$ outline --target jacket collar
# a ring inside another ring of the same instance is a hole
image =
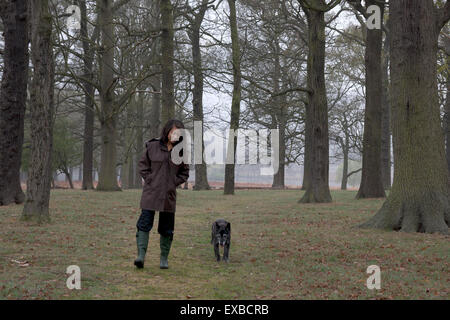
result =
[[[164,151],[168,151],[167,145],[164,144],[163,141],[159,139],[159,141],[160,149]]]

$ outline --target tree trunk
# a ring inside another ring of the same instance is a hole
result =
[[[343,168],[341,186],[341,190],[347,190],[348,178],[348,172],[349,144],[349,140],[348,135],[346,135],[343,147]]]
[[[233,163],[227,163],[225,166],[225,175],[224,194],[234,194],[235,184],[235,163],[236,155],[237,131],[239,124],[240,111],[241,91],[240,49],[237,24],[236,9],[236,0],[228,0],[230,11],[229,20],[231,32],[232,48],[233,79],[233,90],[230,125],[230,132],[235,129],[236,133],[233,138],[231,133],[228,140],[227,159],[232,158],[228,155],[233,151],[233,158],[231,159]]]
[[[133,95],[128,104],[126,108],[126,112],[125,123],[123,127],[124,142],[123,149],[121,172],[120,178],[121,184],[121,189],[128,189],[132,188],[133,184],[133,179],[134,175],[133,168],[133,143],[134,145],[133,136],[133,114],[136,104],[136,97]],[[131,73],[134,74],[134,67],[128,67]],[[130,63],[134,65],[135,65],[131,62]]]
[[[149,120],[149,138],[151,139],[159,137],[162,128],[161,121],[161,67],[160,67],[162,55],[161,50],[161,40],[160,37],[153,39],[151,50],[149,57],[152,61],[153,71],[156,74],[150,78],[150,82],[152,89],[151,102]],[[160,30],[161,25],[159,17],[161,13],[160,6],[160,1],[147,0],[147,5],[152,8],[152,16],[157,18],[153,19],[151,23],[151,29]],[[138,162],[142,153],[138,153]],[[142,178],[138,178],[140,183]]]
[[[31,116],[31,163],[27,183],[26,199],[22,215],[22,220],[31,220],[39,223],[50,222],[49,207],[51,176],[53,133],[54,91],[54,61],[52,43],[52,16],[50,13],[48,0],[31,0],[32,24],[31,47],[32,57],[32,61],[34,68],[31,92],[30,114]]]
[[[301,203],[320,203],[331,202],[332,200],[329,188],[329,152],[328,111],[324,72],[325,62],[325,25],[324,12],[316,10],[304,8],[308,22],[308,37],[309,47],[307,67],[307,79],[308,87],[311,91],[308,94],[308,103],[306,107],[305,132],[305,168],[306,190],[304,196],[298,201]]]
[[[277,125],[279,132],[279,150],[275,151],[278,156],[278,160],[279,164],[278,171],[274,173],[272,187],[274,189],[285,189],[285,169],[286,147],[286,115],[286,95],[274,97],[273,102],[275,110],[275,118],[278,125]],[[273,88],[273,92],[279,92],[280,90],[281,71],[280,54],[278,39],[278,37],[275,37],[274,46],[274,59]]]
[[[94,133],[94,106],[93,102],[95,89],[90,81],[93,81],[93,56],[94,52],[92,47],[90,44],[87,26],[87,16],[86,1],[84,0],[79,1],[81,14],[80,33],[82,39],[83,53],[84,60],[83,58],[84,77],[89,80],[82,82],[85,89],[85,102],[83,148],[83,167],[82,190],[89,190],[93,189],[93,155]]]
[[[28,49],[29,36],[28,29],[30,19],[29,14],[28,1],[3,1],[0,5],[0,14],[3,24],[4,45],[3,60],[3,74],[1,83],[0,100],[0,148],[0,193],[0,205],[7,205],[13,202],[17,204],[24,202],[25,196],[20,183],[20,172],[23,140],[24,134],[24,118],[26,106],[28,73],[29,58]]]
[[[113,75],[114,57],[114,33],[112,7],[112,0],[98,0],[97,4],[99,8],[99,22],[102,38],[100,58],[100,74],[101,88],[100,92],[101,114],[100,118],[102,143],[101,148],[101,158],[98,184],[96,190],[109,191],[120,191],[117,180],[116,164],[117,162],[117,152],[116,148],[117,132],[116,126],[117,120],[117,112],[114,107],[114,79]]]
[[[285,106],[280,106],[279,132],[279,149],[278,156],[279,166],[278,171],[274,174],[273,178],[272,189],[285,189],[285,170],[286,148],[285,134],[286,130],[286,123],[285,110]]]
[[[446,157],[448,170],[450,171],[450,80],[447,76],[447,85],[446,83],[447,91],[446,95],[445,114],[446,114],[445,119],[445,125],[446,145]]]
[[[144,93],[139,93],[137,106],[136,111],[137,109],[137,115],[136,120],[137,118],[136,137],[136,156],[134,160],[134,165],[137,169],[137,163],[140,159],[140,155],[142,155],[144,151],[144,140],[143,136],[144,128]],[[137,188],[142,188],[142,178],[138,169],[135,170],[134,187]]]
[[[195,164],[195,183],[193,189],[196,190],[209,190],[210,188],[207,177],[207,168],[203,156],[204,145],[203,132],[203,122],[204,118],[203,113],[203,79],[202,60],[200,46],[200,29],[207,7],[207,0],[203,0],[201,7],[193,20],[193,24],[191,27],[190,38],[192,45],[193,67],[194,82],[193,97],[193,115],[194,121],[201,121],[201,128],[200,137],[194,137],[196,143],[201,144],[201,164]]]
[[[308,185],[308,176],[307,171],[308,173],[310,169],[309,168],[308,160],[306,156],[307,152],[306,151],[306,143],[305,145],[304,161],[303,172],[303,181],[301,186],[301,190],[306,190]]]
[[[69,183],[70,188],[73,189],[74,189],[72,178],[72,176],[71,171],[66,169],[64,172],[66,179]]]
[[[444,138],[440,123],[437,83],[437,47],[439,31],[442,21],[438,21],[438,12],[435,8],[432,0],[397,0],[390,2],[390,19],[391,97],[394,156],[394,182],[389,196],[375,216],[361,226],[413,232],[441,233],[448,234],[448,225],[450,221],[450,209],[448,197],[448,171],[445,157]]]
[[[382,88],[383,82],[381,64],[382,42],[382,29],[367,29],[366,38],[365,65],[366,73],[365,72],[366,86],[366,103],[364,124],[363,145],[363,153],[361,183],[356,197],[357,199],[366,198],[386,197],[385,196],[381,173],[381,118],[383,102],[382,100],[383,92]],[[368,7],[377,3],[381,10],[381,21],[383,16],[384,6],[379,4],[376,0],[366,0],[366,6]]]
[[[450,171],[450,81],[449,70],[447,67],[446,80],[446,86],[447,94],[446,92],[445,114],[444,123],[446,147],[446,157],[448,170]],[[445,51],[447,56],[446,60],[447,66],[450,61],[449,54],[450,56],[450,38],[445,36],[444,41]]]
[[[162,127],[161,122],[162,124],[161,117],[161,75],[156,75],[151,79],[155,92],[152,96],[151,103],[150,117],[149,121],[150,127],[150,139],[159,138]]]
[[[381,142],[381,172],[384,189],[391,189],[391,141],[390,118],[389,89],[389,57],[388,52],[389,48],[388,43],[388,39],[385,40],[383,64],[382,63],[383,72],[383,86],[382,109]]]
[[[162,82],[162,113],[161,118],[163,126],[170,119],[174,118],[175,114],[174,82],[174,40],[173,17],[173,7],[170,0],[161,0],[160,4],[161,14],[161,60]]]

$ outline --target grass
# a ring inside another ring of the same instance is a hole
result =
[[[44,227],[20,221],[23,205],[0,206],[0,299],[449,299],[449,260],[450,246],[449,238],[441,235],[415,234],[358,229],[353,227],[371,217],[382,204],[380,199],[354,200],[355,191],[332,191],[334,202],[329,204],[297,204],[302,192],[292,190],[238,190],[234,196],[224,196],[221,191],[191,191],[179,190],[175,223],[175,235],[169,259],[170,270],[159,270],[159,237],[157,230],[158,214],[151,234],[145,268],[137,271],[132,264],[136,254],[135,225],[139,215],[140,190],[127,190],[120,192],[106,192],[71,190],[52,190],[50,206],[52,222]],[[210,224],[220,217],[232,222],[232,238],[229,264],[215,262],[210,239]],[[66,286],[66,267],[77,264],[81,269],[81,290],[69,290]],[[366,288],[367,267],[374,264],[381,267],[381,290],[370,290]]]

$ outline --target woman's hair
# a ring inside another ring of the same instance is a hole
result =
[[[172,128],[175,127],[179,129],[183,129],[185,128],[183,123],[179,120],[175,119],[172,119],[168,121],[167,122],[162,129],[160,137],[160,140],[165,144],[169,143],[168,142],[168,135]],[[181,142],[183,137],[180,137],[179,141],[178,141],[173,145],[175,145],[180,142]]]

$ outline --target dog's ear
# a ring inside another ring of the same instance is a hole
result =
[[[218,222],[219,221],[215,221],[215,226],[218,230],[220,227],[220,226]]]
[[[231,231],[231,225],[228,221],[226,228],[228,231]]]

